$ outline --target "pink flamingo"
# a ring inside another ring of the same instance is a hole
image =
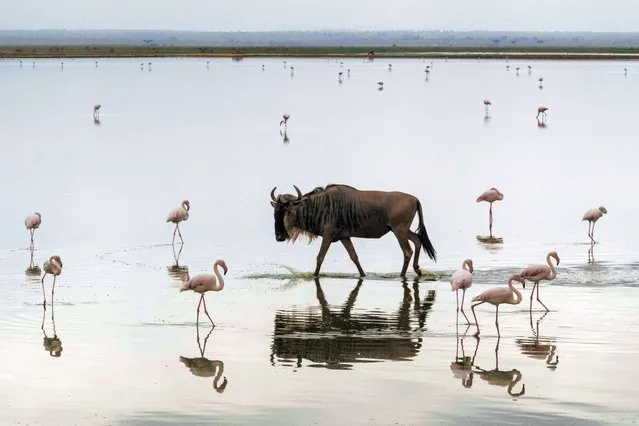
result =
[[[27,229],[30,233],[30,249],[33,249],[34,245],[34,233],[36,229],[38,229],[41,223],[41,215],[39,212],[35,212],[35,213],[26,217],[24,223]]]
[[[592,209],[587,210],[583,216],[582,221],[588,221],[589,223],[588,236],[590,237],[592,244],[597,243],[594,239],[594,226],[597,221],[605,214],[607,214],[607,209],[601,205],[600,207]]]
[[[54,292],[55,286],[56,278],[61,274],[63,265],[60,256],[56,255],[52,255],[49,260],[44,262],[43,267],[45,272],[41,280],[42,285],[43,297],[44,297],[43,306],[46,306],[46,297],[44,289],[44,280],[47,274],[50,274],[54,276],[53,284],[52,289],[52,305],[53,303]]]
[[[460,311],[459,306],[458,292],[460,288],[463,293],[462,298],[462,302],[461,311],[465,318],[468,324],[471,324],[463,309],[465,296],[465,291],[472,286],[473,263],[471,259],[466,259],[462,264],[462,269],[457,271],[452,275],[451,280],[451,289],[456,292],[457,308],[457,315]]]
[[[197,310],[197,318],[196,323],[199,323],[200,306],[203,302],[205,313],[214,327],[215,325],[208,312],[204,298],[204,294],[209,291],[221,291],[224,287],[224,280],[218,269],[217,270],[218,265],[222,267],[224,271],[225,276],[228,270],[224,260],[218,259],[214,264],[213,268],[215,275],[211,274],[199,274],[188,280],[180,290],[180,292],[191,290],[201,294],[200,301]]]
[[[528,266],[522,270],[519,274],[520,277],[534,283],[530,298],[530,311],[532,311],[533,294],[537,288],[537,300],[546,310],[548,313],[549,309],[541,301],[539,297],[539,282],[542,280],[554,280],[556,277],[556,270],[550,259],[551,257],[555,259],[558,267],[560,259],[556,251],[552,251],[547,254],[546,259],[548,266],[540,264]]]
[[[548,109],[548,108],[544,106],[540,106],[539,108],[538,106],[538,113],[536,117],[538,120],[540,115],[541,115],[543,120],[544,119],[546,118],[546,113]]]
[[[492,229],[493,222],[492,205],[494,201],[500,201],[504,199],[504,195],[496,188],[492,187],[480,195],[476,200],[476,202],[480,202],[484,201],[490,203],[489,214],[489,226],[490,238],[493,238]]]
[[[181,205],[181,206],[173,209],[169,212],[167,217],[166,222],[171,222],[175,224],[175,229],[173,235],[173,239],[172,244],[176,243],[175,242],[175,236],[177,232],[183,245],[184,242],[179,229],[179,223],[188,219],[189,217],[190,203],[188,200],[184,200]]]
[[[487,116],[489,112],[489,108],[492,104],[490,100],[486,99],[485,98],[483,102],[485,106],[485,112]]]
[[[508,288],[502,287],[496,287],[488,289],[478,295],[471,300],[479,302],[471,306],[477,328],[475,336],[479,336],[480,332],[479,325],[476,318],[475,307],[486,302],[495,306],[496,306],[496,315],[495,323],[499,338],[500,334],[498,319],[498,313],[499,305],[505,303],[515,305],[519,304],[522,299],[522,295],[513,285],[513,281],[517,281],[521,283],[523,288],[525,288],[525,282],[523,278],[515,274],[508,279]]]

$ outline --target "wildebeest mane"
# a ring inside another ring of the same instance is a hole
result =
[[[355,188],[345,185],[329,185],[325,188],[318,187],[303,197],[304,201],[296,210],[295,220],[292,226],[290,239],[294,241],[301,235],[307,236],[310,241],[318,236],[322,236],[325,224],[329,224],[339,230],[352,232],[362,228],[371,217],[377,217],[382,221],[387,221],[387,212],[381,207],[375,204],[361,201],[356,192]]]

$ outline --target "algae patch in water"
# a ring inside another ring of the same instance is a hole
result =
[[[314,272],[298,271],[286,265],[275,265],[286,270],[289,272],[261,272],[248,274],[242,277],[246,279],[265,279],[288,280],[304,280],[309,281],[315,279]],[[364,278],[375,280],[387,280],[400,281],[402,280],[398,273],[369,272]],[[345,273],[328,272],[324,273],[320,273],[319,278],[344,279],[359,279],[360,275],[353,273]],[[435,281],[446,278],[448,274],[437,273],[422,269],[422,274],[419,279],[425,281]],[[412,278],[419,278],[416,274],[412,274]]]

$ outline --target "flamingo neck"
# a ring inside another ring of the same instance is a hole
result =
[[[214,379],[214,384],[216,388],[219,381],[222,377],[224,370],[224,365],[222,361],[212,361],[212,364],[214,364],[216,368],[217,372]]]
[[[513,281],[515,281],[511,279],[510,281],[509,279],[508,285],[511,291],[517,296],[516,300],[513,300],[512,304],[519,304],[522,300],[522,296],[520,292],[513,286]]]
[[[190,208],[189,204],[185,203],[184,201],[182,204],[182,206],[186,211],[188,213],[190,209]]]
[[[522,375],[518,370],[514,370],[513,373],[513,379],[509,385],[508,388],[508,393],[510,394],[515,385],[522,379]]]
[[[215,274],[217,278],[216,284],[214,288],[214,291],[218,291],[223,289],[225,284],[223,276],[218,269],[220,265],[220,261],[216,261],[213,268]]]
[[[466,261],[464,261],[462,265],[462,269],[470,272],[469,265],[468,267],[468,262]]]
[[[556,279],[556,270],[553,264],[550,259],[551,259],[551,257],[549,253],[546,258],[546,260],[549,266],[551,273],[551,278],[548,279],[553,280],[555,277]]]

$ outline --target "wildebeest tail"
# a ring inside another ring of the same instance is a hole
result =
[[[423,248],[431,260],[437,261],[436,257],[437,255],[435,250],[428,236],[424,223],[422,207],[420,202],[418,199],[417,205],[419,221],[419,225],[417,233],[419,235]]]

